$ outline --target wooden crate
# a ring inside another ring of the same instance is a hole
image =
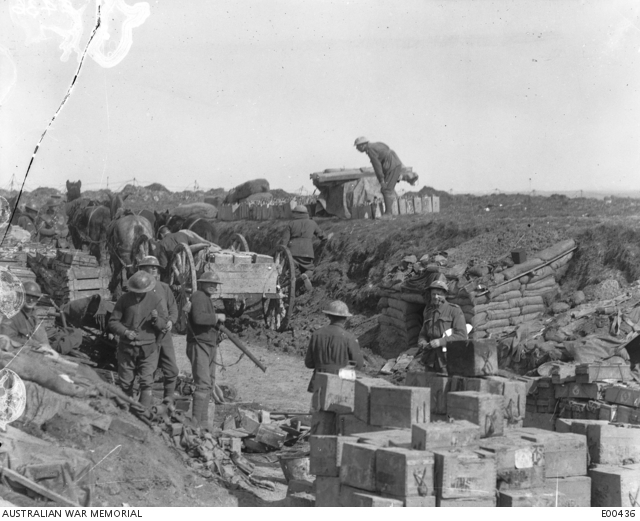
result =
[[[377,387],[393,387],[393,384],[380,378],[371,378],[363,377],[356,380],[354,388],[354,413],[357,418],[364,422],[369,423],[370,415],[370,393],[372,388]]]
[[[310,473],[317,476],[331,477],[335,477],[339,476],[339,469],[341,465],[343,444],[348,442],[357,443],[359,438],[355,437],[319,435],[313,435],[309,437],[310,449]]]
[[[597,465],[589,470],[589,475],[592,484],[591,493],[592,507],[637,507],[640,503],[640,464],[635,464],[619,466]]]
[[[452,449],[437,449],[433,450],[435,462],[435,485],[437,496],[443,499],[473,497],[495,497],[496,473],[496,460],[494,455],[480,449],[462,448],[454,448]]]
[[[564,478],[554,478],[546,479],[544,488],[549,492],[554,493],[557,491],[559,495],[558,507],[591,507],[591,478],[587,476],[576,476]]]
[[[315,482],[316,507],[335,507],[339,506],[340,482],[338,477],[317,476]]]
[[[451,390],[452,381],[450,377],[430,372],[408,372],[406,376],[405,386],[427,387],[431,390],[430,397],[431,399],[430,406],[432,414],[446,414],[446,396]]]
[[[341,436],[362,435],[363,433],[374,432],[388,429],[386,427],[374,426],[368,424],[356,418],[354,414],[350,413],[351,414],[338,414],[336,418],[336,433]]]
[[[557,507],[561,506],[562,494],[549,491],[542,487],[536,489],[522,490],[505,490],[499,492],[497,507]]]
[[[545,485],[545,469],[544,448],[542,444],[524,441],[525,440],[505,437],[489,438],[480,441],[479,446],[488,452],[495,454],[496,460],[498,486],[499,490],[522,489],[538,487]]]
[[[587,442],[592,463],[602,464],[621,465],[626,462],[631,461],[640,462],[640,426],[621,424],[591,424],[587,426]]]
[[[372,494],[370,492],[342,484],[340,488],[339,505],[342,507],[404,507],[403,503],[399,499],[387,498],[378,495]]]
[[[370,391],[370,424],[377,426],[397,427],[410,428],[413,423],[425,423],[430,421],[430,389],[401,386],[394,386],[390,387],[373,387]]]
[[[379,492],[398,497],[407,497],[423,495],[434,495],[434,458],[431,452],[399,448],[379,448],[376,452],[376,487]]]
[[[622,423],[627,423],[636,425],[640,425],[640,408],[633,408],[621,405],[616,406],[616,416],[615,420],[610,421],[616,421]]]
[[[598,400],[605,388],[606,384],[596,383],[581,383],[573,382],[559,385],[555,385],[555,399],[563,398],[584,399]]]
[[[311,419],[311,428],[310,430],[311,434],[324,435],[337,435],[337,422],[336,413],[323,411],[313,411]]]
[[[255,294],[260,295],[264,294],[275,295],[278,275],[274,265],[265,263],[261,264],[248,263],[246,264],[216,264],[209,269],[215,272],[222,281],[221,292],[218,298],[234,298],[239,294]]]
[[[452,418],[460,420],[465,420],[480,426],[480,437],[501,436],[504,431],[504,397],[500,395],[470,391],[448,393],[447,402],[447,415]]]
[[[606,380],[628,381],[632,379],[629,364],[610,364],[601,362],[599,363],[586,363],[577,365],[575,370],[577,383],[591,383]]]
[[[497,346],[495,340],[461,340],[451,342],[447,344],[447,371],[449,375],[472,376],[481,376],[492,375],[496,373],[498,369]]]
[[[640,388],[627,387],[618,385],[606,389],[605,394],[605,401],[621,405],[625,405],[631,407],[640,407]]]
[[[340,480],[342,484],[359,488],[368,491],[376,491],[376,474],[375,470],[376,454],[377,447],[371,446],[366,444],[352,443],[345,443],[342,447],[342,460],[340,468]]]
[[[448,499],[436,498],[436,507],[451,507],[455,508],[466,507],[496,507],[496,497],[471,498],[458,498]]]
[[[565,434],[551,432],[533,428],[522,428],[508,431],[507,435],[519,437],[532,442],[544,445],[545,463],[545,478],[579,476],[586,475],[587,463],[587,445],[585,436],[571,433]]]
[[[325,373],[316,373],[314,377],[314,391],[312,400],[316,410],[340,413],[352,413],[354,405],[354,392],[355,382],[343,379],[336,375]]]
[[[433,422],[417,424],[412,425],[412,448],[418,450],[431,450],[437,448],[462,447],[472,445],[478,442],[480,438],[480,429],[478,425],[464,420],[455,420],[444,422]]]
[[[411,438],[412,434],[410,429],[393,429],[391,430],[384,430],[372,432],[354,434],[358,442],[384,448],[389,447],[411,448]]]

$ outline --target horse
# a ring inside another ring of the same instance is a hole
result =
[[[81,197],[81,180],[73,183],[67,180],[67,202],[65,206],[69,230],[73,244],[76,249],[81,250],[86,246],[90,253],[102,264],[106,263],[107,257],[106,253],[107,227],[111,221],[111,212],[105,205]]]
[[[165,224],[172,233],[182,230],[190,230],[192,231],[207,241],[218,244],[220,234],[218,229],[209,221],[205,219],[196,217],[185,218],[177,215],[171,215],[168,219]]]
[[[110,261],[112,272],[112,278],[109,285],[109,289],[116,300],[122,293],[122,287],[133,273],[133,262],[136,257],[140,258],[149,254],[148,248],[149,240],[143,240],[153,238],[153,227],[147,219],[139,215],[129,214],[112,221],[108,228],[107,235],[107,244],[110,255]],[[134,251],[134,245],[139,245],[139,251]]]

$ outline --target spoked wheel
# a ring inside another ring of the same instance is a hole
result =
[[[172,330],[179,334],[185,334],[187,329],[187,315],[181,311],[189,298],[197,289],[197,276],[193,256],[188,246],[181,243],[175,249],[170,263],[168,267],[169,271],[168,282],[172,290],[175,297],[177,306],[180,311],[178,319]]]
[[[131,257],[132,265],[132,269],[134,273],[138,270],[138,266],[144,257],[150,255],[150,240],[148,236],[142,233],[134,242],[132,248]]]
[[[232,236],[230,249],[234,251],[241,252],[250,252],[249,247],[247,242],[244,236],[238,233],[234,233]]]
[[[233,318],[237,318],[241,316],[244,312],[246,307],[246,302],[244,298],[240,299],[223,299],[223,302],[226,316]]]
[[[271,329],[282,332],[287,329],[293,313],[295,297],[295,284],[296,274],[294,260],[289,250],[284,246],[279,246],[276,252],[274,259],[278,275],[276,290],[279,296],[276,298],[267,298],[263,299],[263,312],[266,325]]]

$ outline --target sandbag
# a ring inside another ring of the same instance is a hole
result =
[[[402,300],[394,298],[388,298],[388,306],[403,312],[406,314],[421,314],[423,307],[422,305],[413,303],[406,302]]]
[[[522,314],[520,308],[516,307],[512,308],[503,310],[490,310],[486,312],[488,320],[496,320],[505,319]]]
[[[242,202],[248,202],[257,201],[268,202],[272,200],[273,200],[273,195],[269,192],[260,192],[262,193],[258,193],[252,194],[243,200]]]
[[[546,249],[536,253],[536,257],[546,262],[570,250],[575,247],[576,243],[573,239],[568,239],[558,243]]]
[[[406,325],[403,321],[385,314],[381,314],[378,318],[379,323],[382,324],[388,325],[394,328],[399,331],[404,332],[406,331]]]
[[[502,272],[498,273],[496,273],[493,275],[493,279],[495,284],[499,284],[507,280]]]
[[[547,277],[555,275],[554,270],[550,265],[548,265],[534,271],[531,275],[530,283],[534,283],[544,279]]]
[[[572,252],[558,259],[550,264],[550,265],[554,270],[558,270],[560,268],[564,266],[573,258],[574,252]]]
[[[553,286],[536,290],[525,290],[522,295],[524,297],[528,297],[543,296],[554,292],[558,290],[560,287],[556,284]]]
[[[214,206],[217,208],[221,206],[223,204],[224,198],[223,196],[209,196],[204,198],[204,202],[207,204]]]
[[[524,315],[513,317],[509,319],[511,325],[516,325],[527,322],[532,321],[538,318],[539,318],[542,313],[543,312],[535,312],[537,313],[532,313]]]
[[[487,321],[487,315],[486,311],[481,313],[477,313],[472,317],[472,321],[470,323],[475,327],[473,328],[477,328],[478,325],[483,324]]]
[[[543,264],[543,261],[539,258],[533,258],[521,264],[514,265],[513,267],[505,269],[502,273],[507,281],[508,280],[514,278]]]
[[[475,314],[475,306],[471,305],[472,304],[468,304],[466,305],[460,306],[464,314],[468,314],[472,315]]]
[[[515,307],[510,305],[510,301],[502,301],[500,302],[491,302],[484,304],[476,305],[475,308],[476,313],[479,313],[491,310],[506,309],[510,307]]]
[[[520,308],[531,305],[544,305],[544,299],[540,296],[535,296],[533,297],[523,297],[511,299],[508,302],[509,307],[520,307]]]
[[[400,321],[404,324],[406,322],[404,313],[396,309],[389,307],[382,309],[382,313],[386,315],[394,318]]]
[[[519,281],[515,280],[503,285],[492,288],[490,290],[491,299],[495,301],[495,297],[514,290],[518,290],[521,285]]]
[[[510,324],[510,319],[502,319],[498,320],[490,320],[483,324],[479,325],[476,329],[481,330],[479,331],[488,330],[494,328],[509,326]]]
[[[202,202],[195,202],[177,206],[171,210],[171,214],[186,219],[192,218],[213,219],[217,218],[218,211],[215,206]]]
[[[426,302],[423,296],[419,294],[401,293],[400,292],[401,298],[404,302],[412,303],[426,305]]]
[[[381,297],[378,302],[377,307],[379,310],[383,309],[387,307],[389,307],[389,298],[387,297]]]
[[[523,289],[525,291],[537,290],[545,288],[554,286],[556,283],[555,278],[551,276],[541,280],[527,284]]]
[[[463,313],[466,323],[471,324],[472,324],[474,316],[476,315],[468,313]]]
[[[534,313],[544,312],[545,308],[544,304],[535,304],[533,305],[528,305],[521,308],[521,315],[526,315]]]
[[[229,194],[225,197],[224,204],[232,204],[243,200],[253,194],[265,192],[269,192],[270,189],[268,180],[264,179],[254,179],[241,184],[232,189]]]
[[[497,296],[497,297],[491,299],[495,302],[498,302],[507,301],[514,298],[518,298],[522,296],[522,294],[520,290],[515,290],[502,294]]]
[[[74,349],[79,348],[83,340],[82,330],[71,327],[65,328],[58,328],[49,335],[49,342],[52,348],[57,352],[64,355],[68,354]]]

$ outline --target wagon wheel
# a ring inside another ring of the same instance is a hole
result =
[[[181,311],[184,306],[190,297],[197,289],[197,278],[194,259],[192,254],[188,246],[181,243],[175,249],[170,263],[168,267],[169,273],[168,278],[169,284],[175,297],[177,306],[180,311],[178,320],[173,327],[173,331],[179,334],[185,334],[187,329],[187,315]]]
[[[244,236],[238,233],[234,233],[231,238],[232,240],[230,248],[231,250],[239,252],[250,252],[249,247],[247,242]]]
[[[246,302],[244,298],[239,300],[237,299],[222,299],[223,301],[225,312],[226,315],[231,318],[237,318],[241,316],[244,312],[246,307]]]
[[[295,298],[295,290],[296,274],[294,261],[289,249],[284,246],[278,246],[274,259],[278,275],[276,289],[279,296],[276,298],[267,298],[263,299],[263,312],[266,325],[271,329],[279,331],[283,331],[287,329],[293,313]]]
[[[131,256],[132,270],[134,273],[138,270],[138,266],[144,257],[150,255],[150,239],[146,234],[142,234],[135,240],[132,246]]]

